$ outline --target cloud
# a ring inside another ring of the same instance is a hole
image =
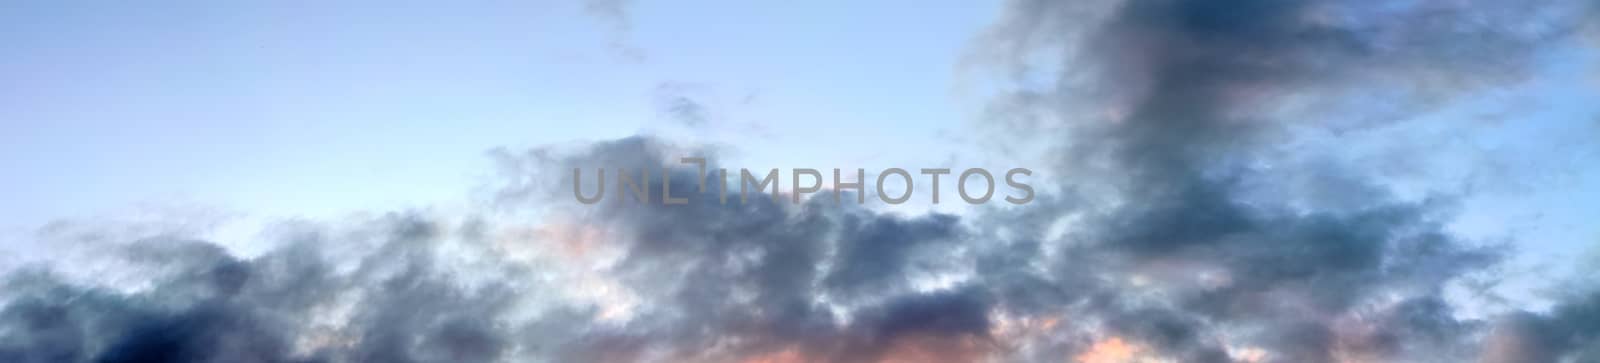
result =
[[[639,314],[671,318],[626,330],[626,334],[658,346],[648,347],[678,358],[719,345],[732,356],[776,354],[795,348],[799,355],[837,361],[879,361],[878,357],[915,351],[937,340],[982,340],[987,332],[988,303],[981,289],[922,292],[907,288],[919,262],[940,256],[941,250],[920,247],[956,239],[957,218],[946,214],[909,218],[875,212],[852,204],[835,204],[828,195],[797,205],[754,197],[748,204],[719,202],[715,191],[701,192],[696,168],[668,161],[675,155],[671,146],[650,138],[631,138],[594,145],[591,149],[571,155],[542,157],[552,170],[607,167],[629,170],[665,170],[672,175],[671,194],[691,197],[688,205],[601,203],[586,212],[595,218],[581,222],[612,227],[617,237],[607,243],[622,243],[624,251],[609,271],[654,303]],[[549,200],[516,192],[508,202]],[[850,317],[834,313],[836,305],[847,309]]]
[[[1466,339],[1481,323],[1455,320],[1451,305],[1431,300],[1461,275],[1494,265],[1502,252],[1453,237],[1441,227],[1451,202],[1438,199],[1400,200],[1367,183],[1358,171],[1283,158],[1283,149],[1305,130],[1352,132],[1403,119],[1473,90],[1519,81],[1536,55],[1582,26],[1584,2],[1422,2],[1382,6],[1346,1],[1248,1],[1227,3],[1152,0],[1113,2],[1015,1],[978,46],[978,57],[1021,81],[997,105],[1000,116],[1044,114],[1064,132],[1039,134],[1036,116],[1012,138],[1052,145],[1048,159],[1073,178],[1060,192],[1085,194],[1084,203],[1060,206],[1056,213],[1081,219],[1066,241],[1057,242],[1055,286],[1088,272],[1135,280],[1130,283],[1074,282],[1061,304],[1084,307],[1066,314],[1100,317],[1112,335],[1182,361],[1225,361],[1227,346],[1243,344],[1265,348],[1268,361],[1328,362],[1354,358],[1409,361],[1466,357]],[[1285,170],[1336,177],[1326,184],[1297,190],[1335,189],[1339,204],[1291,203],[1297,196],[1269,197],[1282,184],[1272,176]],[[1379,94],[1387,103],[1359,108],[1342,102]],[[1054,62],[1055,78],[1040,79],[1039,62]]]
[[[592,15],[607,21],[620,30],[625,31],[631,29],[632,25],[629,13],[629,9],[632,5],[632,0],[585,0],[584,5],[585,11]]]
[[[659,111],[673,121],[687,128],[696,129],[709,126],[712,122],[714,117],[711,107],[705,104],[702,87],[678,82],[663,82],[656,87],[655,97]]]
[[[1491,336],[1487,340],[1482,362],[1489,363],[1512,362],[1553,362],[1562,359],[1580,362],[1600,359],[1600,349],[1595,348],[1600,342],[1600,292],[1586,291],[1570,297],[1548,313],[1540,314],[1525,313],[1512,315],[1499,322]]]
[[[633,44],[629,39],[635,26],[631,9],[634,5],[632,0],[583,0],[583,9],[585,13],[605,24],[609,29],[611,38],[609,46],[621,57],[627,60],[638,62],[645,60],[648,56],[645,50]]]
[[[457,222],[420,214],[399,214],[332,227],[305,227],[286,236],[283,247],[254,258],[238,257],[212,242],[166,237],[111,244],[107,251],[129,265],[156,271],[145,288],[126,290],[70,282],[50,274],[51,266],[12,275],[6,291],[13,292],[0,313],[0,355],[11,361],[251,361],[274,362],[331,361],[439,362],[544,361],[581,362],[642,361],[730,361],[791,351],[809,361],[968,361],[994,349],[989,337],[991,302],[984,288],[962,287],[921,291],[907,287],[922,259],[909,256],[921,246],[957,238],[954,216],[899,217],[825,199],[797,206],[758,197],[749,204],[719,204],[711,194],[699,194],[692,169],[674,168],[673,192],[698,200],[687,206],[605,204],[568,223],[599,231],[584,234],[594,251],[574,252],[555,240],[528,239],[513,228],[478,219]],[[608,165],[659,169],[681,165],[665,163],[668,147],[656,139],[632,138],[595,144],[559,158],[541,149],[526,156],[564,165]],[[598,268],[616,291],[584,296],[583,291],[604,285],[581,274]],[[547,203],[548,199],[507,192],[503,203]],[[571,261],[607,251],[621,251],[611,262]],[[644,302],[632,307],[611,306],[627,294]],[[936,258],[942,251],[929,247],[921,253]]]

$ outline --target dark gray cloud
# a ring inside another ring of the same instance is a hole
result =
[[[1386,5],[1344,1],[1244,1],[1221,4],[1197,1],[1133,1],[1115,2],[1016,1],[979,46],[980,58],[1012,67],[1022,86],[998,104],[1001,116],[1048,114],[1065,133],[1032,133],[1040,117],[1027,118],[1016,138],[1054,145],[1052,160],[1073,179],[1062,192],[1091,194],[1090,203],[1060,207],[1059,213],[1085,218],[1061,250],[1055,279],[1069,281],[1084,273],[1082,255],[1102,256],[1099,274],[1142,277],[1136,286],[1090,282],[1066,296],[1077,315],[1102,316],[1111,333],[1133,337],[1184,361],[1222,360],[1225,347],[1244,344],[1267,349],[1271,361],[1315,362],[1365,358],[1386,361],[1459,361],[1472,356],[1466,339],[1481,323],[1455,320],[1451,305],[1429,300],[1462,274],[1493,265],[1500,251],[1457,240],[1442,229],[1447,202],[1398,200],[1367,184],[1349,170],[1331,170],[1321,165],[1295,165],[1280,156],[1299,130],[1353,132],[1430,108],[1456,95],[1520,80],[1537,53],[1583,27],[1585,2],[1421,2]],[[1338,178],[1339,204],[1306,206],[1261,197],[1277,183],[1270,175],[1288,167]],[[1038,59],[1058,60],[1059,78],[1039,80]],[[1351,107],[1348,100],[1368,100],[1371,94],[1388,103]],[[1161,299],[1142,298],[1129,289],[1161,292]],[[1216,338],[1240,331],[1257,332],[1255,337]]]
[[[329,261],[320,255],[326,244],[342,242],[310,238],[249,260],[237,259],[209,242],[156,237],[131,243],[120,254],[132,263],[171,271],[154,278],[148,291],[126,292],[69,283],[43,270],[12,275],[7,282],[8,299],[1,323],[0,354],[21,362],[297,362],[338,361],[433,362],[497,362],[508,343],[497,324],[508,293],[495,283],[466,290],[449,274],[435,269],[429,251],[438,239],[430,223],[417,217],[396,216],[370,222],[382,229],[380,249],[356,261]],[[354,262],[353,271],[338,272],[339,264]],[[355,307],[346,314],[335,312],[345,303]]]
[[[1486,344],[1485,363],[1514,362],[1553,362],[1563,359],[1576,362],[1586,362],[1600,360],[1600,324],[1600,292],[1585,292],[1570,297],[1547,313],[1539,314],[1524,313],[1511,316],[1500,322]]]

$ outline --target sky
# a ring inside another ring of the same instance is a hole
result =
[[[583,4],[555,2],[485,4],[471,7],[399,6],[375,9],[369,4],[305,7],[240,3],[127,8],[27,2],[6,13],[7,77],[5,167],[29,178],[7,195],[6,220],[28,224],[148,202],[174,199],[277,216],[328,215],[369,208],[385,209],[455,201],[489,166],[483,153],[491,148],[613,138],[677,126],[659,113],[661,88],[686,88],[714,96],[730,133],[756,130],[784,147],[754,149],[775,168],[803,161],[826,165],[884,154],[873,150],[876,139],[934,153],[972,111],[959,104],[950,72],[958,64],[964,38],[975,32],[995,6],[928,4],[929,19],[888,31],[874,24],[909,5],[887,3],[851,16],[796,16],[844,6],[845,2],[790,9],[764,6],[642,4],[628,11],[660,15],[627,18],[628,30],[615,29],[611,21],[590,16]],[[824,141],[833,147],[819,149],[816,134],[850,129]],[[625,55],[617,44],[640,49],[639,59]],[[692,10],[705,7],[728,9],[724,16]]]
[[[24,1],[0,6],[0,248],[0,266],[14,295],[0,297],[0,359],[7,361],[331,361],[797,362],[986,361],[1006,362],[1227,361],[1551,361],[1600,358],[1600,293],[1588,293],[1600,261],[1600,77],[1600,7],[1580,0],[1367,4],[1355,1],[823,1],[779,5],[736,1],[538,0],[458,3],[162,2],[151,4]],[[1039,199],[1027,205],[967,205],[947,187],[938,206],[919,196],[906,205],[767,204],[624,207],[574,204],[565,171],[614,164],[684,173],[674,159],[700,154],[729,169],[866,168],[869,179],[885,168],[1032,168]],[[222,330],[229,344],[200,339]],[[167,343],[137,340],[153,330]]]

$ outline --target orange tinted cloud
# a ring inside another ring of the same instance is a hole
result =
[[[993,353],[993,345],[980,338],[969,336],[945,337],[911,337],[899,338],[882,357],[876,363],[956,363],[981,362]]]
[[[963,363],[986,362],[997,353],[996,345],[982,337],[967,335],[960,336],[907,336],[896,338],[881,349],[871,349],[857,350],[841,346],[823,347],[791,347],[776,351],[761,353],[733,361],[740,363],[795,363],[818,362],[883,363]]]
[[[789,348],[777,352],[767,353],[739,360],[739,363],[803,363],[807,361],[797,348]]]
[[[1073,361],[1079,363],[1125,363],[1132,362],[1144,348],[1126,342],[1119,337],[1110,337],[1099,341],[1095,343],[1087,350],[1075,356]]]

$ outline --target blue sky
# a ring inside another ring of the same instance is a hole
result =
[[[316,215],[456,202],[492,168],[482,153],[490,148],[624,137],[637,132],[671,132],[676,125],[662,116],[653,95],[663,83],[687,84],[724,101],[721,123],[745,125],[771,136],[743,152],[758,155],[774,168],[804,162],[826,166],[869,158],[895,160],[945,152],[950,131],[960,129],[978,103],[959,99],[953,76],[967,38],[984,24],[995,6],[950,1],[883,3],[866,7],[842,2],[773,7],[732,2],[642,4],[629,10],[629,29],[617,29],[609,19],[588,16],[581,3],[487,3],[475,7],[335,5],[277,5],[201,2],[171,9],[123,4],[115,6],[28,2],[0,14],[6,58],[0,72],[8,84],[0,101],[3,166],[13,178],[1,216],[14,228],[52,219],[118,210],[134,204],[195,203],[271,216]],[[825,13],[845,5],[859,10],[848,16],[790,16]],[[640,60],[619,53],[618,44],[643,50]],[[895,28],[878,26],[883,18],[899,19]]]
[[[224,213],[261,221],[414,208],[460,209],[481,200],[473,191],[494,176],[487,149],[609,139],[647,132],[726,148],[725,164],[756,167],[929,167],[983,161],[987,151],[977,140],[984,130],[982,81],[965,69],[975,37],[998,13],[998,4],[951,1],[821,2],[775,6],[732,1],[644,2],[626,7],[622,18],[594,13],[578,2],[486,2],[470,7],[411,5],[376,7],[358,2],[310,5],[196,2],[181,7],[27,2],[0,13],[0,45],[7,55],[0,72],[8,86],[0,92],[0,162],[9,176],[0,217],[7,232],[23,234],[50,221],[171,209]],[[1600,239],[1600,228],[1585,222],[1600,209],[1571,199],[1600,200],[1590,135],[1596,131],[1594,56],[1575,49],[1543,59],[1529,82],[1449,108],[1466,110],[1423,119],[1421,137],[1458,139],[1419,183],[1421,190],[1462,194],[1456,178],[1486,171],[1485,160],[1520,168],[1519,188],[1478,189],[1455,228],[1487,240],[1521,233],[1520,247],[1553,259]],[[659,92],[670,85],[690,90],[712,111],[712,125],[689,129],[662,112]],[[1461,118],[1504,118],[1459,129]]]
[[[855,3],[839,1],[772,6],[730,1],[644,2],[627,7],[623,19],[590,12],[578,2],[485,2],[469,7],[409,5],[376,7],[361,3],[277,5],[241,2],[194,2],[182,7],[25,2],[0,13],[0,45],[7,53],[0,75],[10,86],[0,90],[0,161],[10,176],[0,214],[8,230],[26,230],[55,219],[125,212],[151,206],[194,206],[269,218],[334,216],[357,211],[459,205],[493,172],[485,150],[657,133],[729,147],[732,165],[770,167],[936,166],[985,154],[970,135],[981,130],[982,87],[962,67],[977,33],[997,15],[997,4],[952,1]],[[1594,95],[1593,55],[1576,51],[1547,61],[1529,84],[1480,100],[1486,110],[1513,103],[1528,115],[1466,133],[1470,145],[1514,165],[1594,152],[1579,136],[1573,149],[1551,147],[1536,140],[1593,131]],[[1524,217],[1506,217],[1576,244],[1600,232],[1571,224],[1594,210],[1560,202],[1572,195],[1596,195],[1591,161],[1574,160],[1569,164],[1550,164],[1535,172],[1566,175],[1563,180],[1480,201],[1484,221],[1510,205]],[[680,85],[713,102],[714,132],[686,129],[661,112],[657,94],[667,84]],[[1461,159],[1456,173],[1468,173],[1474,160]],[[1450,189],[1448,176],[1427,185]]]

